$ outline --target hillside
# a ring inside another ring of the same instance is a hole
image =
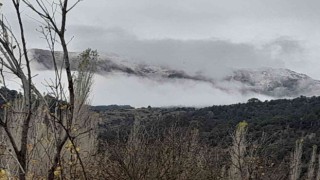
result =
[[[193,127],[199,129],[202,142],[214,146],[228,146],[231,142],[230,136],[238,122],[246,120],[249,125],[249,136],[253,141],[261,138],[262,134],[268,137],[268,146],[269,150],[276,150],[276,156],[280,159],[287,155],[293,148],[296,140],[302,137],[306,137],[306,147],[311,148],[314,143],[320,146],[320,142],[318,137],[320,137],[320,97],[306,97],[302,96],[291,100],[286,99],[274,100],[262,102],[257,99],[250,99],[248,103],[220,106],[215,106],[197,109],[198,108],[141,108],[137,109],[127,108],[112,109],[100,111],[98,108],[92,107],[92,109],[99,113],[101,118],[100,128],[101,132],[100,137],[107,140],[112,140],[118,135],[119,131],[123,133],[123,135],[128,134],[135,121],[139,121],[146,129],[164,129],[171,126],[188,127]]]

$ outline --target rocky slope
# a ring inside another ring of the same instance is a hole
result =
[[[233,75],[229,76],[225,78],[226,81],[235,82],[239,82],[243,85],[242,90],[245,91],[251,91],[276,97],[292,97],[302,95],[312,96],[315,95],[320,95],[320,81],[312,79],[312,78],[304,74],[298,73],[288,69],[284,69],[280,68],[279,69],[271,68],[260,68],[258,69],[242,69],[234,71]]]
[[[100,56],[100,59],[97,63],[97,73],[104,75],[109,75],[113,73],[122,73],[126,75],[152,79],[156,81],[166,81],[174,79],[195,81],[199,82],[210,83],[213,87],[224,91],[231,92],[237,91],[243,94],[250,93],[256,93],[273,97],[296,97],[302,95],[311,96],[320,95],[320,81],[313,79],[307,75],[295,72],[288,69],[265,68],[253,69],[236,69],[229,75],[221,79],[215,79],[217,78],[201,75],[193,75],[181,70],[172,69],[167,67],[149,66],[151,65],[132,63],[116,55],[109,55],[107,56]],[[33,49],[29,51],[31,56],[37,63],[37,68],[43,70],[48,70],[53,69],[52,57],[50,51],[38,49]],[[80,53],[70,53],[72,70],[77,68],[77,58]],[[55,56],[58,61],[58,65],[62,63],[62,56],[61,52],[55,52]]]

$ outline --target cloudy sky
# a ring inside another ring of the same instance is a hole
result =
[[[235,68],[278,67],[288,68],[306,74],[320,80],[320,50],[320,19],[320,0],[247,0],[243,1],[235,0],[163,0],[159,1],[143,0],[83,0],[70,14],[68,24],[68,34],[70,38],[74,36],[69,48],[73,51],[80,51],[89,47],[97,50],[101,53],[114,53],[133,61],[140,61],[150,64],[164,65],[194,73],[199,72],[213,76],[220,76]],[[36,31],[37,23],[34,19],[35,15],[24,9],[25,17],[29,40],[29,46],[33,48],[47,48]],[[3,10],[14,28],[14,15],[11,5],[4,3]]]

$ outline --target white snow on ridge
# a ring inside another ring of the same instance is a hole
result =
[[[221,79],[216,78],[209,75],[206,76],[200,73],[196,74],[189,74],[182,70],[170,69],[170,67],[164,67],[133,62],[119,56],[113,54],[109,55],[100,55],[100,60],[98,63],[98,71],[95,77],[95,81],[92,93],[92,103],[96,105],[113,104],[126,104],[138,107],[151,105],[152,106],[207,106],[215,104],[229,104],[241,102],[245,102],[252,97],[256,97],[262,100],[277,98],[290,98],[302,95],[311,96],[320,95],[320,81],[315,80],[304,74],[281,68],[269,68],[267,67],[255,69],[235,69],[228,75]],[[34,82],[43,92],[47,92],[44,82],[49,81],[50,77],[53,78],[53,74],[51,70],[50,58],[47,51],[39,50],[34,50],[33,53],[34,64],[33,68],[39,75],[34,78]],[[76,59],[78,53],[72,53],[72,59]]]

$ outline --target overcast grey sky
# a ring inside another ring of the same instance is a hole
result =
[[[68,34],[75,37],[70,45],[72,50],[80,51],[88,47],[97,49],[101,52],[117,53],[121,56],[150,63],[174,65],[188,70],[208,72],[211,67],[215,71],[224,67],[250,67],[263,66],[284,67],[308,74],[315,78],[320,78],[320,73],[316,67],[320,67],[319,57],[320,39],[320,10],[320,0],[247,0],[243,1],[235,0],[163,0],[159,1],[145,0],[84,0],[71,12],[69,19]],[[28,44],[33,47],[45,48],[45,44],[41,43],[40,35],[35,32],[37,22],[31,19],[36,16],[25,9],[28,32],[34,32],[28,36],[33,40]],[[5,3],[4,10],[9,20],[14,20],[14,15],[11,5]]]
[[[189,0],[83,0],[71,13],[68,20],[68,36],[75,36],[70,45],[71,51],[80,51],[89,47],[96,49],[101,53],[114,53],[133,61],[140,61],[150,64],[156,64],[165,65],[195,73],[200,73],[218,77],[227,73],[233,68],[282,67],[303,73],[320,80],[320,19],[320,0]],[[30,48],[47,48],[36,31],[37,22],[32,19],[35,15],[24,9],[27,30]],[[12,26],[15,27],[14,21],[15,17],[11,5],[5,2],[3,9]]]

